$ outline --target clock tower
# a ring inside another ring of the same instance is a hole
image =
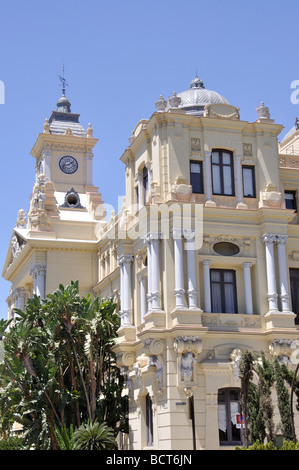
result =
[[[35,158],[35,179],[27,216],[23,208],[19,212],[13,232],[2,275],[11,282],[11,291],[8,302],[11,313],[15,307],[23,308],[27,299],[35,293],[43,297],[57,289],[60,283],[67,285],[72,280],[79,280],[80,294],[85,295],[91,292],[97,280],[97,235],[105,221],[104,205],[97,187],[93,186],[93,150],[98,140],[93,137],[93,131],[90,124],[85,130],[79,121],[80,115],[71,111],[71,105],[64,92],[57,103],[57,107],[45,121],[42,132],[38,136],[30,154]],[[22,296],[17,295],[22,291]]]

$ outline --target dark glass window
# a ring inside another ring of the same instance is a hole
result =
[[[147,436],[146,434],[147,440],[147,446],[153,446],[154,442],[153,437],[153,412],[152,401],[149,395],[147,393],[146,398],[146,428]]]
[[[149,187],[148,170],[145,166],[143,169],[142,179],[143,178],[144,197],[144,204],[146,204],[148,196]]]
[[[218,391],[218,421],[219,437],[220,445],[236,445],[241,443],[241,430],[237,428],[237,422],[236,417],[240,412],[240,390],[236,388],[225,388]]]
[[[243,186],[243,196],[246,197],[250,197],[254,198],[256,197],[255,178],[255,170],[253,166],[244,166],[246,165],[242,166]]]
[[[297,212],[296,193],[296,191],[290,191],[286,190],[285,193],[285,203],[286,209],[291,209],[296,211]]]
[[[210,269],[211,288],[211,292],[212,312],[217,313],[237,313],[237,304],[236,285],[236,281],[235,270],[214,269]]]
[[[297,316],[295,319],[295,324],[299,325],[299,269],[294,268],[290,268],[290,284],[291,292],[292,310]]]
[[[225,150],[213,150],[211,158],[212,172],[212,178],[213,194],[218,195],[223,195],[232,196],[235,194],[234,183],[233,158],[232,152]]]
[[[203,179],[202,166],[202,162],[198,162],[192,161],[190,163],[190,181],[192,188],[192,192],[194,193],[203,194]]]

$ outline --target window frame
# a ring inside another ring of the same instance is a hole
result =
[[[243,193],[243,197],[246,198],[256,198],[256,187],[255,170],[255,166],[253,165],[242,165],[242,179]],[[245,195],[244,192],[244,169],[251,170],[251,178],[253,191],[253,195]]]
[[[204,194],[204,188],[203,169],[203,162],[200,160],[190,160],[190,184],[192,188],[192,193],[197,194]],[[200,167],[200,190],[195,190],[195,184],[192,183],[192,175],[197,174],[191,171],[191,165],[194,164],[198,164]]]
[[[288,194],[292,194],[293,196],[293,202],[294,207],[290,208],[288,208],[286,207],[287,210],[294,210],[297,214],[297,194],[296,190],[286,190],[288,189],[284,190],[284,194],[285,204],[286,206],[286,199],[285,195]]]
[[[235,197],[235,192],[234,169],[234,159],[233,152],[229,150],[225,149],[219,149],[215,148],[217,149],[212,149],[211,156],[211,169],[212,187],[212,191],[213,195],[218,195],[222,196]],[[230,167],[231,179],[231,186],[232,190],[231,194],[226,193],[225,190],[224,167]],[[213,166],[219,167],[219,171],[220,183],[221,192],[219,193],[214,190]],[[225,153],[230,155],[230,165],[223,163],[223,154]],[[219,163],[213,163],[213,153],[219,153]]]
[[[146,397],[145,401],[146,417],[146,444],[149,448],[154,446],[154,438],[153,417],[153,405],[152,400],[149,394],[147,394]]]
[[[238,405],[238,413],[240,413],[240,388],[236,387],[226,387],[218,389],[217,400],[217,407],[220,404],[219,399],[219,393],[224,391],[224,398],[225,398],[224,402],[226,413],[226,418],[227,434],[228,440],[221,440],[219,425],[219,414],[218,417],[218,428],[219,442],[220,446],[227,446],[238,445],[242,443],[242,439],[241,430],[240,431],[240,440],[233,440],[232,424],[231,419],[231,403],[237,401]],[[238,400],[230,400],[230,394],[232,391],[238,393]]]
[[[297,302],[296,302],[294,297],[293,292],[298,292],[299,286],[299,268],[295,268],[291,267],[290,269],[289,267],[290,285],[290,290],[292,306],[292,311],[297,315],[294,321],[295,321],[295,325],[299,325],[299,297]]]
[[[147,167],[145,165],[142,170],[142,178],[143,196],[143,202],[144,206],[146,204],[149,191],[149,171]]]
[[[210,268],[210,279],[211,301],[211,309],[212,313],[226,313],[237,314],[238,312],[237,292],[236,275],[236,271],[232,269]],[[225,303],[225,284],[232,284],[234,288],[234,308],[235,312],[226,312]],[[216,312],[213,306],[213,284],[220,284],[221,311],[222,312]],[[229,272],[233,273],[233,282],[224,281],[224,272]],[[220,282],[212,281],[212,273],[216,271],[220,273]]]

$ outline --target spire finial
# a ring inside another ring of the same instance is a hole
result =
[[[62,70],[62,76],[59,75],[59,78],[61,82],[62,86],[62,95],[65,96],[65,87],[69,85],[66,83],[66,79],[64,77],[64,63],[63,61]]]

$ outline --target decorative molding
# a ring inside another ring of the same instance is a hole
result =
[[[250,143],[245,143],[244,141],[243,146],[243,155],[246,156],[251,156],[253,155],[252,144]]]
[[[181,337],[176,338],[174,342],[174,350],[176,351],[177,355],[178,387],[191,387],[197,386],[197,379],[196,370],[193,364],[197,363],[197,356],[201,353],[202,349],[202,341],[200,337],[189,336]]]
[[[291,364],[298,364],[299,360],[299,340],[283,339],[274,339],[269,345],[269,351],[272,356],[278,359],[280,363]]]
[[[41,272],[45,273],[46,271],[46,264],[38,263],[37,263],[33,265],[30,270],[30,276],[34,276],[39,273]]]
[[[251,247],[251,239],[248,237],[234,237],[230,235],[221,235],[217,236],[203,235],[203,242],[201,252],[207,254],[211,254],[216,255],[215,250],[214,252],[213,247],[216,243],[225,242],[231,243],[237,245],[240,251],[236,254],[231,257],[238,257],[242,256],[247,255]]]
[[[201,142],[200,138],[197,138],[191,137],[191,150],[192,152],[197,153],[201,151]]]
[[[202,313],[202,325],[209,328],[214,329],[221,329],[226,328],[230,329],[241,328],[261,328],[261,315],[251,315],[239,313],[240,314],[218,313]]]

